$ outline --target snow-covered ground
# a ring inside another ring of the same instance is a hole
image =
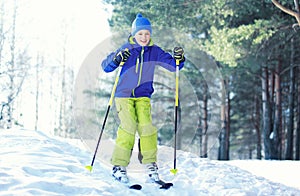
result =
[[[127,189],[126,187],[113,180],[110,175],[110,168],[97,159],[91,173],[86,170],[85,166],[90,164],[93,152],[89,152],[82,147],[79,142],[71,142],[65,139],[59,139],[40,132],[17,129],[12,130],[0,130],[0,195],[68,195],[72,196],[77,195],[155,195],[178,195],[182,196],[207,195],[250,195],[300,195],[300,161],[259,161],[255,160],[222,162],[205,159],[201,159],[190,153],[178,151],[178,159],[177,164],[178,172],[175,176],[168,171],[172,168],[173,161],[168,156],[164,156],[170,153],[160,147],[159,154],[160,177],[168,181],[174,182],[174,186],[168,190],[161,190],[155,185],[147,182],[146,176],[143,171],[128,171],[132,181],[140,183],[143,187],[141,191]]]

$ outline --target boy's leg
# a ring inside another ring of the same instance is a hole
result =
[[[138,131],[140,138],[140,149],[142,156],[142,163],[145,164],[155,162],[157,161],[157,129],[152,124],[151,106],[150,102],[150,98],[144,97],[140,98],[136,98],[136,109],[138,125]]]
[[[135,139],[135,135],[137,127],[137,119],[133,100],[129,98],[115,98],[115,103],[118,114],[118,116],[120,120],[120,124],[118,129],[116,141],[114,149],[112,156],[111,162],[113,165],[128,166],[130,159],[131,155],[131,151],[134,145]]]

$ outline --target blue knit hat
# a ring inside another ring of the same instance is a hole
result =
[[[146,18],[143,17],[142,14],[138,13],[136,16],[136,17],[132,24],[132,30],[131,34],[134,36],[138,31],[143,30],[149,30],[151,35],[152,31],[152,30],[150,21]]]

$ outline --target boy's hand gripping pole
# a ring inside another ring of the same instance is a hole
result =
[[[88,165],[84,167],[91,172],[93,168],[93,166],[97,153],[102,136],[105,126],[108,115],[113,102],[114,97],[117,85],[118,85],[118,83],[120,75],[122,69],[120,68],[119,67],[119,71],[116,77],[114,84],[109,101],[108,106],[102,126],[99,136],[95,151],[93,157],[91,164],[92,165]],[[122,66],[124,63],[125,62],[121,62]]]
[[[177,140],[177,123],[178,113],[179,97],[179,60],[176,59],[176,84],[175,101],[175,125],[174,130],[175,134],[174,139],[174,165],[173,169],[170,170],[171,173],[176,174],[178,170],[176,168],[176,156]]]

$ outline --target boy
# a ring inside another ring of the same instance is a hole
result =
[[[158,171],[157,173],[158,168],[156,164],[157,160],[157,129],[152,125],[151,108],[150,100],[151,96],[154,91],[153,86],[153,81],[155,66],[159,65],[170,71],[175,72],[176,68],[176,58],[180,62],[179,66],[180,70],[184,65],[184,50],[180,47],[174,47],[174,58],[152,42],[151,37],[152,30],[150,21],[139,14],[138,14],[132,24],[132,31],[127,42],[115,52],[111,53],[102,63],[102,67],[105,72],[110,72],[121,66],[122,68],[115,94],[115,103],[120,123],[117,133],[116,143],[114,149],[111,160],[113,167],[112,175],[116,179],[125,183],[129,181],[127,176],[126,169],[130,161],[131,153],[134,145],[136,132],[137,130],[140,138],[140,152],[142,156],[141,162],[147,167],[149,177],[153,181],[159,181]]]

